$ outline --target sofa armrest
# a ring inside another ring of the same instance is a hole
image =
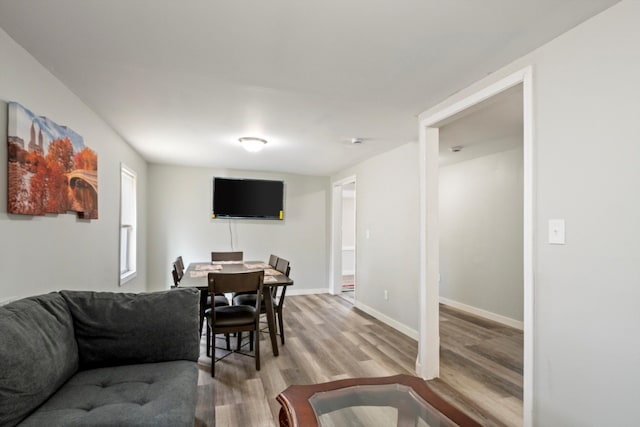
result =
[[[60,291],[69,307],[73,319],[75,336],[78,344],[80,368],[85,369],[108,366],[181,360],[198,361],[200,337],[199,328],[199,292],[194,289],[176,289],[168,291],[141,294],[77,291]]]

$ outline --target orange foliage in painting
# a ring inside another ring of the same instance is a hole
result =
[[[46,194],[46,190],[48,170],[47,165],[43,157],[39,155],[35,155],[35,159],[31,164],[32,171],[35,172],[30,181],[29,196],[29,205],[35,214],[40,214],[44,213],[47,203]],[[35,153],[31,152],[28,157]]]
[[[51,213],[64,213],[71,209],[72,205],[69,192],[68,179],[66,175],[74,169],[74,159],[73,146],[68,138],[51,141],[46,157],[35,151],[28,152],[24,158],[25,169],[32,174],[29,185],[27,205],[23,207],[26,213],[36,214]]]
[[[63,139],[58,139],[51,142],[48,148],[46,159],[47,176],[45,202],[44,204],[46,212],[55,213],[63,213],[71,208],[71,203],[69,199],[68,182],[67,178],[65,174],[71,172],[74,167],[74,158],[73,146],[67,136]]]
[[[54,163],[48,163],[49,170],[47,186],[47,198],[46,211],[52,213],[63,213],[71,208],[71,204],[69,198],[68,182],[63,170],[58,163],[52,162]]]
[[[73,146],[67,136],[63,139],[57,139],[51,142],[48,148],[48,151],[46,159],[49,166],[58,165],[62,173],[70,173],[74,166],[73,153]]]
[[[93,170],[97,170],[98,163],[97,162],[97,155],[91,148],[85,147],[79,152],[74,156],[75,169]]]
[[[44,159],[41,155],[34,151],[29,151],[25,158],[25,161],[28,172],[36,173],[39,164],[44,163]]]

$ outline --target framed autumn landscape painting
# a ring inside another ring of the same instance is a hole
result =
[[[79,218],[98,219],[98,161],[96,153],[84,144],[83,137],[67,127],[56,123],[46,117],[36,115],[18,103],[10,102],[8,114],[8,212],[13,214],[36,215],[51,213],[77,212]]]

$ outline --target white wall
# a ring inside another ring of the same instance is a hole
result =
[[[151,289],[167,289],[172,282],[170,274],[171,264],[177,256],[182,255],[185,263],[210,260],[210,251],[231,251],[230,223],[233,236],[233,249],[243,251],[245,260],[267,260],[271,253],[290,260],[291,276],[296,284],[286,292],[290,294],[313,291],[328,291],[327,212],[329,181],[327,177],[323,177],[190,167],[173,166],[153,164],[149,168],[149,228],[151,232],[149,238],[149,285]],[[212,182],[214,176],[283,180],[285,184],[285,201],[284,220],[211,219],[212,203]]]
[[[521,322],[523,317],[523,149],[519,148],[472,159],[440,168],[439,182],[440,186],[440,296],[447,299]]]
[[[85,144],[98,153],[98,198],[99,220],[78,220],[74,213],[42,216],[7,215],[7,148],[0,149],[0,269],[2,276],[0,287],[0,300],[38,294],[61,289],[80,289],[122,291],[141,291],[146,289],[146,162],[103,121],[58,80],[0,29],[0,139],[6,148],[7,134],[7,102],[16,101],[40,115],[45,115],[60,124],[67,125],[84,137]],[[139,195],[138,206],[138,277],[120,288],[118,263],[120,166],[122,160],[138,172]]]
[[[357,249],[356,262],[357,266],[356,289],[357,306],[364,309],[395,326],[411,336],[417,337],[419,312],[418,299],[419,248],[418,225],[419,194],[418,189],[418,143],[408,143],[400,147],[367,160],[332,177],[333,182],[355,174],[357,183],[356,204],[356,243]],[[384,290],[388,290],[389,300],[384,300]],[[365,237],[368,229],[370,238]]]
[[[533,66],[534,114],[534,214],[535,224],[534,271],[534,325],[533,418],[535,426],[623,426],[637,424],[640,347],[640,311],[637,306],[640,299],[640,194],[638,190],[640,149],[638,122],[640,115],[640,55],[640,1],[625,0],[537,50],[465,89],[424,113],[430,115],[527,65]],[[566,219],[566,245],[547,244],[548,219]]]

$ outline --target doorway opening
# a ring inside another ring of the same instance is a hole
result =
[[[330,293],[341,297],[354,305],[356,300],[356,239],[356,178],[352,176],[334,183],[333,184],[331,266]]]
[[[510,89],[518,87],[522,94],[520,109],[522,116],[522,261],[523,342],[522,395],[522,420],[525,427],[532,426],[533,362],[533,202],[533,158],[532,71],[530,66],[503,78],[441,109],[429,111],[420,116],[420,171],[421,193],[420,207],[421,215],[420,238],[421,242],[420,281],[420,326],[419,349],[416,371],[425,379],[440,377],[440,315],[441,239],[439,180],[440,130],[450,121],[476,111],[482,103]]]
[[[356,263],[355,254],[356,236],[355,225],[356,221],[355,210],[355,181],[342,185],[342,279],[340,296],[352,303],[355,303],[355,285]]]
[[[440,379],[447,384],[455,384],[456,391],[475,404],[488,418],[510,427],[522,427],[523,309],[524,298],[523,267],[523,111],[522,83],[496,95],[444,121],[439,127],[439,269],[440,273],[439,292]],[[476,381],[480,372],[483,380]]]

